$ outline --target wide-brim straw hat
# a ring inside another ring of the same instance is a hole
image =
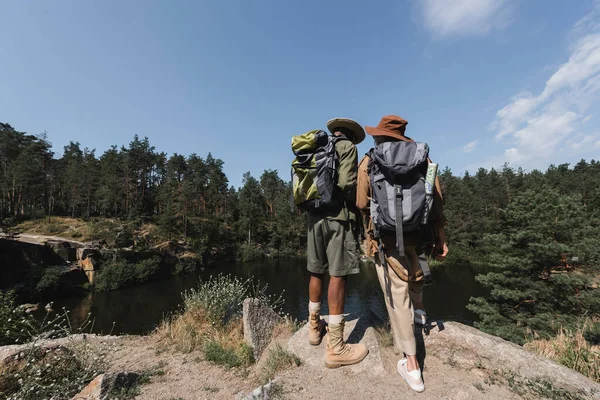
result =
[[[329,131],[333,134],[335,133],[337,128],[344,128],[350,130],[353,134],[353,144],[359,144],[364,140],[366,136],[365,131],[362,126],[355,121],[347,118],[333,118],[326,123],[327,127]]]
[[[391,137],[396,138],[403,141],[414,141],[405,135],[405,130],[408,123],[406,120],[401,117],[394,115],[387,115],[382,118],[377,127],[372,127],[366,126],[365,129],[368,134],[372,136],[387,136]]]

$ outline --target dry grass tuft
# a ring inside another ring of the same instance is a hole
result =
[[[560,332],[555,338],[548,340],[535,340],[525,344],[524,347],[538,354],[551,359],[579,372],[597,382],[600,382],[600,346],[592,346],[585,340],[584,333],[588,324],[584,324],[574,332],[561,328]]]
[[[389,322],[385,322],[384,324],[374,326],[374,327],[378,341],[381,347],[388,348],[394,346],[394,340],[393,336]]]
[[[156,337],[177,352],[188,353],[198,350],[202,351],[206,360],[229,368],[238,367],[246,368],[254,362],[251,349],[245,343],[243,337],[243,324],[240,318],[234,319],[223,325],[211,323],[201,307],[195,307],[182,314],[164,320],[154,333]]]
[[[274,348],[270,350],[267,358],[262,368],[261,383],[265,384],[274,378],[275,374],[293,366],[299,366],[303,363],[297,356],[287,351],[278,342]]]

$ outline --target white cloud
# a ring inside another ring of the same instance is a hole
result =
[[[463,150],[465,153],[469,153],[473,151],[477,146],[477,140],[467,143],[463,148]]]
[[[426,28],[436,37],[459,36],[480,36],[488,34],[491,30],[501,28],[506,26],[510,23],[511,9],[509,0],[420,0],[419,3],[422,9],[423,18]]]
[[[574,36],[568,61],[559,67],[547,80],[544,88],[539,94],[521,93],[514,97],[511,102],[497,112],[495,121],[491,125],[497,141],[504,141],[508,146],[504,153],[504,160],[514,164],[536,166],[542,161],[549,161],[560,150],[568,148],[572,151],[590,150],[593,142],[599,138],[598,133],[584,135],[581,131],[592,115],[585,112],[600,98],[600,27],[590,16],[597,15],[600,8],[599,1],[593,11],[575,25],[574,31],[578,32],[580,36]]]

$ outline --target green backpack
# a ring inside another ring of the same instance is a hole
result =
[[[340,140],[349,140],[344,136],[332,136],[321,130],[313,130],[306,133],[292,137],[292,148],[295,158],[292,163],[292,181],[293,201],[295,206],[304,211],[312,213],[322,212],[338,208],[342,205],[342,198],[337,187],[339,160],[334,145]]]

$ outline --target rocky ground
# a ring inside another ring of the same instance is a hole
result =
[[[141,388],[140,399],[242,399],[260,384],[262,364],[269,353],[278,343],[302,359],[302,364],[278,373],[268,398],[295,399],[400,399],[404,398],[439,399],[525,399],[541,398],[560,399],[600,398],[600,386],[575,372],[512,344],[457,323],[440,324],[423,333],[426,392],[419,394],[412,392],[396,372],[396,364],[401,355],[394,347],[379,344],[389,344],[389,339],[376,332],[367,319],[355,318],[348,323],[346,332],[349,342],[363,342],[370,350],[370,354],[360,365],[329,370],[323,366],[324,343],[315,347],[306,344],[306,327],[295,333],[283,332],[278,335],[264,353],[262,359],[251,370],[226,369],[203,361],[200,353],[174,354],[153,337],[129,337],[119,339],[113,356],[111,370],[118,371],[141,370],[160,367],[161,373],[152,377],[151,382]]]
[[[438,323],[420,333],[421,343],[426,391],[420,394],[412,392],[396,372],[396,364],[401,355],[390,344],[389,334],[374,329],[369,319],[350,316],[346,331],[347,341],[364,343],[370,350],[368,357],[358,365],[327,370],[322,361],[326,345],[308,346],[306,326],[293,333],[290,329],[276,329],[275,337],[256,364],[248,369],[229,369],[206,362],[199,351],[183,354],[174,352],[156,335],[145,336],[97,337],[89,335],[82,340],[100,341],[110,348],[109,361],[109,372],[136,372],[150,376],[149,382],[140,387],[137,399],[268,399],[401,399],[405,398],[438,399],[600,399],[600,385],[569,369],[503,340],[454,322]],[[276,373],[268,395],[248,396],[264,382],[264,373],[270,352],[279,348],[295,354],[302,361],[299,367],[292,364]],[[18,346],[0,347],[0,363],[18,350]]]

